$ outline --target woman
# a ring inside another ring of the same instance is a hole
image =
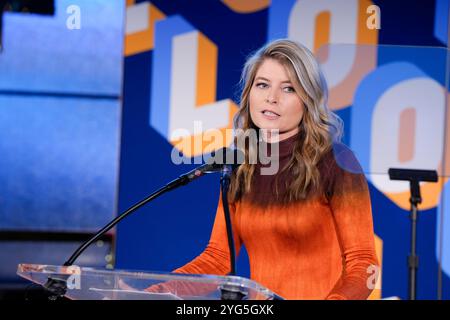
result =
[[[279,133],[279,171],[272,175],[261,174],[261,169],[267,165],[246,162],[233,173],[228,196],[233,227],[236,253],[244,244],[249,255],[251,278],[286,299],[367,299],[372,289],[369,279],[374,266],[378,264],[374,247],[374,238],[370,199],[367,183],[356,160],[350,150],[340,143],[341,121],[327,107],[327,90],[324,78],[314,57],[308,49],[292,41],[283,39],[271,42],[259,50],[247,61],[242,74],[243,87],[239,112],[235,120],[235,126],[244,130],[254,129],[261,133],[259,147],[266,142],[269,151],[275,149],[276,138],[270,134],[271,130]],[[222,202],[219,202],[209,245],[199,256],[174,272],[226,275],[230,270],[229,253]],[[247,143],[245,151],[247,161],[254,150],[251,144]]]

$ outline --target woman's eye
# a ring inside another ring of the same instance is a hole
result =
[[[267,86],[267,84],[265,83],[258,83],[257,82],[256,87],[261,88],[266,88]]]
[[[294,93],[295,91],[296,90],[292,87],[287,87],[283,88],[284,91],[290,93]]]

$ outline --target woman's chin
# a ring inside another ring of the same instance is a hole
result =
[[[257,127],[261,130],[269,131],[274,130],[279,130],[279,126],[274,123],[268,123],[264,122],[257,125]]]

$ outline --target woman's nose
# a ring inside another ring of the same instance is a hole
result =
[[[278,95],[276,91],[274,90],[270,90],[268,93],[267,97],[266,98],[266,102],[272,104],[274,104],[278,102]]]

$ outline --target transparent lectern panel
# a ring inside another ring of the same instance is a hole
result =
[[[218,300],[229,297],[234,294],[244,300],[272,300],[281,298],[266,288],[251,280],[235,276],[224,276],[145,272],[136,272],[116,270],[104,270],[74,266],[69,267],[42,265],[20,264],[17,272],[20,276],[45,287],[50,287],[54,290],[62,288],[65,296],[71,299],[94,300],[198,300]]]

